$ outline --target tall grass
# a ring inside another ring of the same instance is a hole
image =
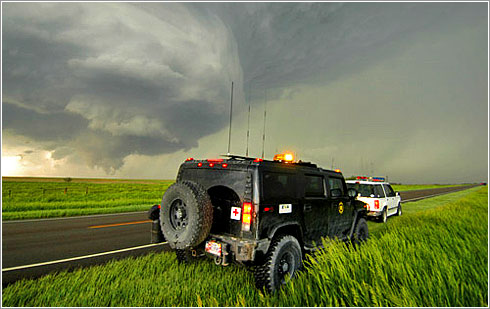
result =
[[[487,221],[488,211],[487,189],[485,188],[463,199],[445,206],[401,218],[392,224],[390,228],[384,233],[373,235],[372,239],[358,250],[353,250],[340,243],[326,243],[325,249],[316,256],[307,260],[308,272],[300,276],[284,289],[270,305],[296,306],[300,304],[320,306],[396,306],[400,307],[419,306],[487,306],[488,302],[488,225]]]
[[[52,274],[37,280],[22,280],[3,289],[3,306],[185,306],[401,306],[488,306],[488,222],[488,188],[479,188],[447,195],[463,197],[444,204],[439,204],[440,198],[431,199],[434,208],[411,213],[391,219],[382,228],[372,232],[369,242],[357,248],[333,241],[325,241],[325,248],[307,260],[305,270],[274,295],[266,295],[254,288],[252,273],[241,267],[232,265],[226,268],[215,266],[209,259],[190,265],[178,265],[172,252],[161,253],[111,262],[105,265]],[[419,201],[407,205],[417,207]]]

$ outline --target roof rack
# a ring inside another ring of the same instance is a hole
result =
[[[224,154],[219,156],[226,157],[227,157],[231,159],[235,159],[248,160],[252,160],[252,161],[256,159],[257,158],[244,156],[239,155],[229,154]]]
[[[316,164],[309,162],[307,162],[299,160],[298,162],[292,164],[295,164],[303,166],[315,167],[316,169],[317,165]]]
[[[255,157],[249,157],[240,155],[228,154],[224,154],[219,156],[226,157],[227,157],[231,159],[235,159],[244,160],[249,161],[247,160],[254,161],[258,159]],[[316,164],[309,162],[299,160],[298,162],[291,163],[287,163],[290,164],[304,166],[312,167],[316,168],[318,167]],[[263,160],[266,161],[271,162],[275,162],[279,163],[280,162],[274,161]]]

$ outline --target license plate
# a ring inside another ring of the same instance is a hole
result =
[[[207,241],[206,244],[205,251],[209,253],[214,255],[221,256],[222,248],[221,249],[221,244],[214,241]]]

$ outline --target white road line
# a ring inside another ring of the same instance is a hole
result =
[[[137,212],[133,212],[111,213],[107,214],[89,215],[78,216],[66,217],[46,218],[40,219],[36,219],[14,220],[2,220],[2,224],[14,223],[31,222],[47,221],[60,220],[75,219],[79,219],[95,217],[99,217],[114,216],[123,215],[134,214],[145,213],[148,211],[135,211]]]
[[[162,245],[169,242],[160,242],[162,243],[157,243],[128,248],[111,251],[107,252],[103,252],[89,255],[70,258],[58,260],[50,261],[34,264],[18,266],[7,268],[3,268],[1,272],[4,272],[23,269],[41,266],[49,265],[66,262],[78,260],[95,257],[118,253],[134,250]]]

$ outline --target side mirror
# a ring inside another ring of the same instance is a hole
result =
[[[358,196],[358,194],[357,190],[353,188],[349,188],[347,192],[348,196],[351,198],[356,198],[354,197]]]

